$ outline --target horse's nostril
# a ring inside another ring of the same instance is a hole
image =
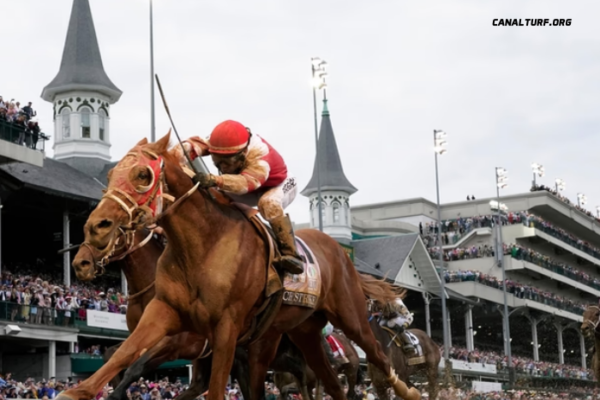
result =
[[[97,225],[97,228],[102,229],[110,228],[112,225],[112,221],[106,219],[102,219]]]

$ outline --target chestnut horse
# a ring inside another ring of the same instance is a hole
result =
[[[60,393],[58,400],[92,399],[110,379],[169,336],[184,332],[194,332],[207,341],[213,353],[208,400],[222,400],[239,338],[252,328],[254,317],[265,302],[266,268],[268,257],[263,237],[239,209],[215,201],[205,189],[198,190],[178,164],[178,159],[167,151],[170,133],[157,142],[148,144],[146,139],[141,141],[110,171],[107,191],[85,225],[86,242],[101,250],[109,246],[120,229],[136,229],[157,221],[164,230],[168,243],[158,262],[154,297],[147,306],[137,327],[106,364],[76,388]],[[321,342],[321,331],[328,319],[364,350],[369,361],[383,371],[397,394],[408,400],[420,400],[419,392],[398,379],[369,325],[365,301],[366,295],[382,302],[392,301],[395,295],[390,284],[360,276],[342,247],[329,236],[315,230],[301,230],[297,234],[312,250],[321,268],[321,295],[314,308],[283,305],[267,331],[248,348],[252,396],[255,400],[263,390],[267,368],[275,356],[282,334],[287,333],[292,342],[302,351],[308,364],[322,380],[327,391],[335,400],[343,400],[345,396],[335,373],[329,364]],[[163,200],[175,202],[163,213]]]
[[[84,281],[89,281],[95,278],[100,270],[110,262],[116,264],[123,272],[126,278],[130,292],[126,317],[128,329],[132,333],[137,326],[146,307],[155,295],[155,287],[156,263],[165,248],[151,232],[141,230],[128,233],[122,232],[115,242],[110,254],[115,253],[110,257],[103,257],[101,251],[86,243],[80,247],[73,260],[73,265],[77,278]],[[115,399],[127,399],[126,391],[130,384],[158,367],[165,362],[180,359],[195,359],[199,357],[204,349],[204,340],[191,332],[184,332],[164,339],[159,346],[155,347],[144,355],[135,368],[131,367],[126,372],[122,381],[116,376],[110,383],[116,389],[108,398]],[[108,361],[122,344],[118,344],[109,348],[103,356],[104,362]],[[201,393],[206,388],[199,383],[190,387],[190,393]]]
[[[594,353],[592,359],[592,364],[591,368],[597,381],[600,380],[600,362],[599,358],[600,340],[600,328],[598,327],[600,324],[600,307],[592,305],[589,305],[583,313],[583,321],[581,327],[582,334],[587,338],[594,340]]]
[[[424,331],[417,329],[411,329],[408,331],[416,336],[422,349],[425,358],[425,362],[414,366],[409,366],[407,362],[408,360],[402,348],[395,345],[389,332],[383,329],[379,324],[380,312],[373,312],[370,320],[370,324],[373,332],[386,353],[397,373],[400,379],[406,382],[409,386],[413,386],[410,381],[410,377],[419,372],[424,372],[428,381],[428,392],[430,399],[436,399],[438,392],[438,377],[441,354],[438,346]],[[385,380],[385,376],[378,370],[369,365],[369,370],[373,386],[375,387],[379,398],[387,398],[387,386]],[[371,303],[372,311],[379,306]],[[404,298],[405,292],[399,297]]]
[[[163,245],[151,233],[147,236],[142,230],[129,235],[123,234],[114,245],[114,249],[109,252],[114,255],[103,259],[101,251],[88,244],[81,245],[72,263],[78,279],[90,282],[109,263],[114,263],[123,271],[132,293],[128,298],[127,322],[130,332],[135,329],[147,304],[154,296],[155,292],[154,288],[157,262],[164,249]],[[164,362],[179,359],[196,359],[201,355],[203,343],[193,342],[196,338],[185,333],[173,336],[149,357],[149,353],[135,362],[126,372],[122,381],[116,377],[111,381],[114,391],[107,399],[127,399],[126,391],[132,382],[136,381],[142,376],[146,376]],[[279,371],[285,371],[303,382],[306,364],[302,354],[289,340],[281,340],[276,358],[270,366]],[[211,355],[198,362],[193,371],[194,378],[189,389],[180,395],[178,399],[193,399],[208,389],[208,379],[210,375]],[[248,362],[247,351],[238,347],[231,373],[233,379],[238,381],[245,398],[250,398]],[[104,362],[108,361],[121,344],[108,348],[103,356]]]

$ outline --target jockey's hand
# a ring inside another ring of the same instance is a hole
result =
[[[201,172],[197,173],[196,178],[197,182],[199,182],[201,187],[206,188],[217,186],[217,181],[215,176],[209,173],[210,174],[206,174],[204,173]]]

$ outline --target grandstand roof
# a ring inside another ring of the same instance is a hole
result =
[[[74,0],[59,72],[53,80],[43,89],[42,98],[47,101],[52,102],[57,94],[75,90],[93,91],[101,93],[109,97],[112,103],[118,101],[122,93],[108,77],[104,69],[91,12],[88,0]]]
[[[355,257],[354,263],[356,268],[359,272],[368,274],[379,278],[383,278],[384,277],[383,273],[379,270],[375,268],[374,268],[367,263]]]
[[[390,279],[400,286],[414,290],[435,293],[441,293],[441,282],[437,271],[419,235],[416,233],[366,239],[352,241],[351,245],[354,247],[355,261],[356,266],[360,271]]]
[[[410,254],[418,237],[418,233],[401,235],[372,239],[353,241],[352,243],[355,253],[355,257],[365,262],[369,265],[379,265],[380,274],[384,274],[393,279],[397,276],[406,259]]]
[[[0,165],[0,176],[5,174],[10,176],[22,183],[26,186],[59,196],[68,197],[86,201],[98,201],[102,196],[102,186],[96,179],[85,174],[77,170],[62,162],[47,158],[44,161],[44,167],[39,167],[24,163],[16,162]]]

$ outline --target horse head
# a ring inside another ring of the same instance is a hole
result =
[[[83,281],[91,281],[96,277],[97,273],[96,260],[100,257],[101,253],[100,251],[90,246],[81,245],[79,248],[74,258],[72,263],[77,279]]]
[[[582,334],[587,337],[592,337],[599,332],[597,330],[600,323],[600,307],[591,305],[586,308],[583,314],[583,320],[581,328]]]
[[[162,212],[164,179],[163,175],[164,163],[164,158],[170,138],[170,132],[161,139],[155,143],[149,143],[144,139],[137,143],[108,174],[108,186],[102,199],[96,208],[90,215],[84,227],[85,242],[103,252],[110,249],[118,238],[120,230],[127,231],[138,229],[145,226],[154,217]]]

